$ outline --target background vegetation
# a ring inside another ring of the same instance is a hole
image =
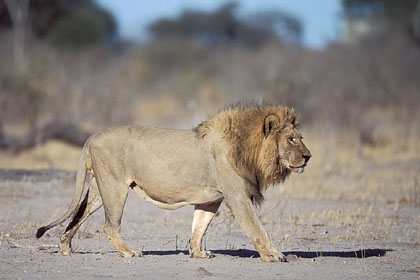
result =
[[[187,10],[175,18],[159,20],[149,26],[150,40],[142,43],[121,41],[115,36],[117,28],[113,17],[90,0],[79,0],[70,5],[65,1],[22,0],[18,1],[2,0],[0,5],[0,146],[7,152],[17,152],[44,142],[51,138],[60,138],[80,146],[90,133],[109,126],[130,123],[189,129],[211,116],[228,104],[244,101],[258,101],[266,100],[291,106],[302,116],[304,128],[308,131],[317,131],[313,139],[322,140],[331,137],[361,151],[373,148],[380,154],[384,148],[395,153],[407,150],[418,159],[420,120],[419,111],[420,89],[419,8],[416,1],[404,1],[404,5],[391,1],[344,1],[342,42],[334,42],[322,50],[307,49],[300,43],[303,29],[298,19],[279,11],[268,11],[240,17],[236,12],[237,4],[229,3],[211,12]],[[16,38],[22,28],[25,38]],[[20,20],[18,11],[24,12]]]

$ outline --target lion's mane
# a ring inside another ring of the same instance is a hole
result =
[[[209,120],[202,123],[195,128],[198,137],[203,138],[210,134],[214,133],[221,134],[224,143],[228,145],[229,154],[228,158],[231,164],[240,175],[247,180],[249,184],[248,193],[254,204],[259,205],[264,199],[263,192],[270,186],[285,180],[290,173],[290,170],[286,169],[281,165],[276,141],[265,143],[266,139],[265,130],[265,121],[268,116],[276,116],[279,121],[277,132],[289,124],[297,128],[298,122],[298,118],[294,114],[294,110],[284,106],[264,104],[265,105],[248,104],[244,105],[236,105],[225,109]]]

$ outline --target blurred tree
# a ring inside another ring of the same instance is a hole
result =
[[[276,11],[271,10],[269,11],[264,11],[253,14],[247,18],[250,25],[257,29],[262,30],[266,30],[273,34],[277,34],[281,38],[286,40],[290,42],[301,42],[302,33],[303,29],[300,21],[295,17],[289,14],[282,11]]]
[[[418,43],[420,43],[420,0],[405,0],[401,1],[389,0],[344,0],[343,3],[345,15],[350,18],[375,17],[380,18],[408,32],[413,39]]]
[[[29,0],[4,0],[5,9],[3,8],[5,12],[6,8],[10,16],[10,23],[12,24],[14,33],[14,66],[15,72],[22,74],[26,72],[27,68],[27,63],[25,55],[25,35],[27,27],[29,8]]]
[[[14,26],[12,14],[5,9],[7,2],[20,2],[24,1],[29,2],[29,13],[28,23],[33,34],[39,38],[46,38],[56,45],[63,47],[81,47],[92,44],[102,42],[107,39],[112,38],[116,31],[116,22],[110,13],[98,6],[94,0],[73,0],[71,1],[63,0],[0,0],[0,28]]]
[[[219,45],[235,43],[243,44],[252,47],[259,46],[268,41],[282,39],[296,41],[300,36],[302,29],[300,22],[292,16],[281,12],[265,12],[255,14],[246,19],[240,19],[235,15],[235,11],[238,6],[236,3],[228,3],[212,12],[207,12],[188,10],[183,12],[178,18],[172,19],[165,19],[159,20],[149,26],[149,31],[155,40],[170,38],[174,38],[195,39],[207,45]]]

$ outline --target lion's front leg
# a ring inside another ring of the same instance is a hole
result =
[[[264,229],[257,216],[252,205],[251,201],[245,192],[241,191],[236,191],[235,196],[227,196],[226,199],[227,205],[231,210],[235,218],[241,227],[245,232],[251,239],[256,249],[260,253],[261,259],[265,262],[280,262],[286,261],[286,257],[281,253],[280,253],[272,246],[270,241],[268,235]]]
[[[264,262],[271,262],[286,261],[286,257],[272,246],[268,236],[257,216],[255,212],[250,198],[247,192],[247,186],[248,182],[241,177],[231,168],[226,156],[220,156],[217,161],[216,164],[219,177],[219,183],[227,204],[240,226],[251,239],[256,249]]]
[[[201,250],[202,239],[209,225],[221,203],[221,201],[215,203],[206,205],[195,205],[194,216],[192,226],[192,235],[190,243],[190,253],[191,257],[196,258],[210,258],[214,257],[213,253],[210,251]]]

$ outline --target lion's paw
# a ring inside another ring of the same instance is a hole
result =
[[[142,254],[136,251],[122,251],[121,253],[120,251],[120,256],[123,257],[135,257],[140,256],[141,258]]]
[[[192,258],[212,258],[216,256],[210,251],[199,251],[197,252],[193,252],[191,255]]]
[[[276,252],[273,252],[273,253],[266,255],[261,255],[261,257],[262,261],[267,262],[286,262],[286,256],[284,254]]]
[[[59,245],[60,250],[62,255],[67,256],[71,254],[73,250],[72,249],[71,245],[70,245],[67,243],[61,242]]]

